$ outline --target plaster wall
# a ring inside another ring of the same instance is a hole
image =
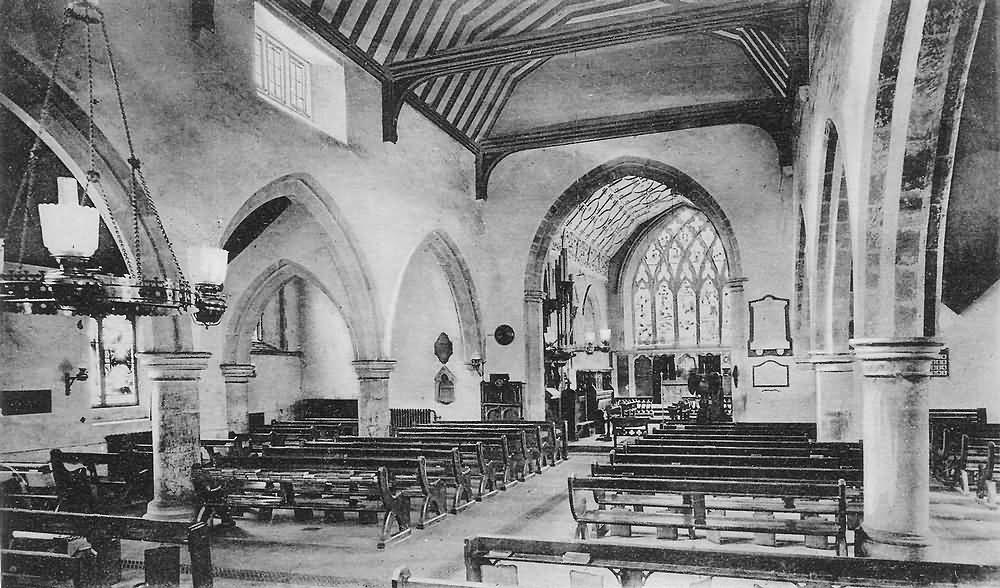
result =
[[[94,355],[91,351],[90,338],[96,327],[92,320],[55,316],[26,316],[0,314],[0,390],[47,390],[51,391],[52,413],[0,416],[0,459],[36,461],[47,461],[49,448],[57,447],[103,450],[105,435],[150,429],[148,389],[139,386],[140,405],[135,407],[91,408],[92,398],[100,380]],[[90,376],[86,382],[74,382],[68,395],[64,393],[63,370],[74,373],[80,367],[88,368]]]
[[[455,302],[446,278],[435,257],[428,250],[422,249],[414,254],[404,275],[393,330],[393,356],[398,362],[390,380],[390,406],[397,408],[433,408],[442,419],[477,420],[481,417],[480,408],[479,375],[466,367],[466,347],[463,343]],[[436,401],[435,376],[445,366],[454,377],[455,400],[448,405]],[[434,352],[435,341],[441,333],[447,334],[452,343],[453,353],[445,364],[441,364]]]
[[[988,421],[993,423],[1000,422],[1000,396],[996,392],[996,384],[1000,379],[1000,305],[1000,285],[995,284],[959,316],[943,305],[939,305],[939,333],[936,338],[942,341],[949,350],[950,366],[948,377],[934,377],[929,379],[929,402],[931,408],[986,408]]]

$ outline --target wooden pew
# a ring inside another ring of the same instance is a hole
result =
[[[288,457],[301,457],[364,458],[424,458],[426,465],[426,472],[429,479],[443,481],[446,489],[454,494],[448,510],[452,514],[456,514],[472,505],[473,501],[470,477],[470,470],[463,465],[461,453],[456,447],[435,449],[392,446],[348,446],[331,442],[317,441],[308,446],[286,446],[264,447],[263,456]]]
[[[484,571],[495,566],[524,564],[570,566],[574,568],[609,570],[624,588],[640,588],[650,574],[661,573],[767,581],[781,581],[814,588],[830,588],[834,586],[883,587],[917,586],[942,587],[966,586],[983,588],[1000,585],[1000,566],[929,561],[905,561],[870,558],[851,558],[814,555],[692,549],[679,547],[590,540],[562,541],[520,537],[476,536],[465,540],[466,583],[414,577],[404,569],[394,573],[392,588],[485,588]],[[561,585],[573,588],[572,581]]]
[[[520,443],[522,447],[521,452],[525,456],[527,468],[525,474],[531,474],[531,465],[534,465],[534,473],[541,473],[543,456],[552,448],[547,448],[542,438],[540,426],[519,421],[502,424],[494,424],[494,422],[462,421],[443,422],[439,422],[405,428],[397,432],[397,437],[413,431],[442,432],[459,432],[463,434],[470,432],[478,432],[490,434],[505,434],[509,436],[512,451],[518,452],[516,445]]]
[[[475,486],[474,499],[479,502],[485,497],[493,495],[499,490],[496,471],[503,472],[504,464],[497,460],[488,460],[482,442],[443,442],[423,441],[410,438],[386,437],[342,437],[336,441],[326,441],[304,442],[303,447],[348,447],[405,448],[431,450],[446,450],[457,449],[461,457],[461,462],[468,470],[468,475],[471,484]]]
[[[353,468],[333,469],[312,472],[294,471],[265,471],[228,467],[204,468],[204,473],[226,491],[206,498],[208,506],[223,508],[258,508],[263,519],[274,509],[287,509],[295,511],[297,518],[308,519],[314,510],[325,512],[328,520],[341,520],[346,512],[358,513],[360,522],[374,522],[378,524],[377,549],[383,549],[389,544],[403,540],[412,534],[411,519],[411,500],[402,489],[394,489],[392,476],[384,465],[373,470]],[[222,503],[209,501],[218,500],[222,497]],[[254,459],[250,458],[226,458],[231,459]]]
[[[997,457],[997,448],[1000,444],[1000,437],[982,437],[962,434],[958,458],[955,465],[956,481],[963,494],[968,494],[974,484],[979,498],[987,498],[992,502],[996,497],[996,489],[993,483],[993,475]]]
[[[554,465],[558,461],[568,459],[568,423],[564,420],[559,423],[548,421],[502,420],[495,421],[489,421],[485,424],[515,425],[522,424],[539,426],[543,437],[543,442],[545,449],[542,456],[548,458],[548,465]],[[442,421],[446,424],[456,423],[465,425],[465,421]]]
[[[831,468],[848,467],[859,470],[862,466],[861,456],[852,457],[811,455],[807,456],[785,456],[743,455],[708,453],[638,453],[631,451],[612,450],[609,454],[610,464],[623,464],[627,463],[642,464],[685,465],[707,465],[724,467],[731,466],[793,468]]]
[[[615,449],[620,452],[676,454],[681,453],[714,453],[718,454],[751,456],[755,455],[768,456],[793,456],[808,457],[812,455],[831,456],[851,456],[859,458],[864,454],[860,444],[854,443],[814,443],[791,447],[764,447],[748,446],[744,444],[729,444],[686,442],[676,442],[641,439],[638,443],[621,446]]]
[[[357,418],[319,417],[307,417],[299,420],[284,421],[280,421],[281,423],[294,426],[318,426],[324,432],[332,432],[334,437],[338,437],[342,435],[359,435],[359,423]]]
[[[486,432],[473,430],[461,431],[450,429],[443,430],[415,429],[403,429],[397,432],[398,438],[417,439],[423,441],[452,442],[482,442],[489,458],[501,460],[505,466],[501,478],[503,490],[518,481],[523,481],[527,475],[528,459],[526,451],[527,445],[523,430],[511,430],[507,432]]]
[[[249,437],[243,436],[235,436],[231,438],[204,438],[200,440],[200,445],[208,457],[208,464],[214,463],[215,458],[219,455],[234,456],[242,456],[249,455],[251,450]]]
[[[153,475],[150,455],[131,451],[118,453],[74,452],[65,452],[59,449],[54,449],[49,453],[56,493],[59,497],[58,509],[82,512],[108,512],[115,509],[150,500],[152,496]],[[100,474],[98,466],[106,467],[107,474]],[[74,469],[74,464],[81,466]]]
[[[861,487],[863,470],[856,467],[832,467],[828,468],[808,467],[793,468],[789,467],[736,466],[722,465],[637,463],[621,463],[609,464],[593,463],[591,469],[593,476],[635,476],[670,479],[721,480],[788,480],[826,482],[835,482],[839,479],[844,479],[852,486]]]
[[[1,508],[0,513],[3,575],[12,574],[11,565],[30,575],[68,577],[76,583],[98,586],[110,585],[120,581],[121,540],[145,541],[180,545],[186,543],[190,559],[190,570],[193,588],[210,588],[213,584],[210,541],[207,527],[204,523],[163,522],[131,517]],[[20,531],[85,537],[95,553],[93,561],[76,563],[55,554],[16,549],[17,542],[12,543],[15,549],[9,549],[15,536]],[[147,581],[152,573],[157,576],[158,586],[179,585],[174,581],[165,584],[160,581],[165,577],[180,578],[179,555],[177,568],[166,573],[161,569],[147,570]]]
[[[302,472],[307,472],[313,477],[329,478],[332,471],[335,478],[346,472],[368,472],[373,475],[381,466],[387,469],[391,492],[419,501],[419,519],[415,526],[420,529],[443,519],[447,514],[446,484],[443,479],[429,477],[425,458],[419,457],[363,456],[338,457],[323,456],[252,456],[248,457],[224,457],[217,460],[219,469],[231,468],[246,471],[261,471],[273,478],[275,473],[300,472],[298,478],[303,479]],[[429,515],[433,510],[434,516]]]
[[[816,424],[811,422],[757,422],[747,423],[743,422],[699,424],[695,423],[668,423],[660,423],[653,431],[679,431],[694,432],[711,431],[719,433],[758,433],[804,435],[811,438],[815,438]]]
[[[709,540],[721,541],[721,533],[738,531],[756,533],[772,537],[778,533],[820,537],[835,537],[837,555],[847,555],[847,514],[846,483],[841,479],[837,483],[748,479],[669,479],[645,477],[619,477],[596,475],[588,477],[569,477],[568,482],[571,514],[577,523],[577,537],[586,540],[589,526],[605,526],[616,525],[628,529],[634,526],[655,527],[659,538],[675,538],[678,528],[697,528],[709,531]],[[704,495],[719,497],[755,497],[800,500],[836,500],[836,521],[811,518],[797,520],[787,519],[708,516],[705,508]],[[689,501],[689,506],[679,503],[678,508],[689,509],[684,512],[647,512],[640,510],[607,510],[598,501],[607,493],[618,493],[618,506],[626,506],[635,494],[635,506],[647,505],[650,495],[671,495]],[[584,496],[576,495],[579,491],[592,491],[595,501],[593,509]]]
[[[54,480],[52,474],[51,464],[47,462],[5,462],[0,464],[0,506],[11,508],[20,508],[44,510],[55,510],[59,501],[59,497],[55,492]]]

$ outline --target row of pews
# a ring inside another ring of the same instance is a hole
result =
[[[624,588],[640,588],[652,574],[679,574],[678,585],[689,585],[691,575],[703,578],[691,585],[703,586],[714,577],[786,582],[817,588],[840,586],[1000,586],[1000,566],[937,562],[902,561],[848,556],[848,532],[854,533],[854,556],[865,555],[860,525],[863,514],[863,460],[860,443],[815,443],[815,425],[799,423],[680,425],[664,424],[611,451],[608,461],[592,464],[591,475],[568,478],[569,507],[577,527],[574,541],[557,541],[523,537],[479,536],[468,538],[465,544],[465,582],[414,576],[407,568],[398,569],[391,578],[393,588],[482,588],[495,585],[521,585],[519,578],[551,578],[553,566],[570,568],[568,584],[541,582],[534,585],[589,588],[617,583]],[[729,551],[692,548],[658,540],[677,539],[681,530],[693,539],[701,532],[710,542],[721,543],[735,533],[752,533],[754,544],[776,545],[776,535],[800,535],[807,547],[834,551],[836,555]],[[608,536],[632,537],[634,528],[655,528],[656,544],[620,541]]]
[[[565,426],[543,421],[496,421],[485,423],[462,421],[440,421],[399,428],[395,437],[362,437],[348,434],[330,438],[285,440],[279,446],[266,441],[244,453],[215,454],[211,462],[196,466],[193,481],[200,502],[199,519],[209,524],[217,517],[225,524],[234,524],[235,516],[254,510],[259,518],[270,519],[276,509],[292,510],[297,520],[309,520],[319,511],[328,522],[343,521],[347,513],[356,514],[360,522],[377,524],[377,548],[410,537],[413,528],[422,529],[455,514],[568,458]]]
[[[972,409],[930,409],[931,469],[936,478],[946,485],[957,488],[964,494],[975,492],[977,497],[992,503],[998,499],[994,475],[1000,446],[1000,424],[988,423],[985,408]]]
[[[135,517],[4,508],[0,508],[0,565],[3,581],[22,586],[49,585],[54,581],[66,582],[75,587],[108,587],[122,583],[122,541],[144,541],[145,585],[169,588],[180,586],[182,573],[191,577],[184,582],[194,588],[212,588],[213,578],[210,539],[207,526],[203,523],[153,521]],[[187,563],[181,564],[181,547],[187,547]]]
[[[813,588],[831,588],[835,586],[870,587],[956,586],[989,587],[1000,585],[1000,566],[939,562],[849,558],[815,555],[705,550],[593,540],[558,541],[519,537],[495,536],[475,536],[466,539],[464,551],[466,581],[445,580],[415,576],[406,568],[397,569],[390,580],[392,588],[485,588],[497,586],[567,586],[571,588],[591,588],[607,586],[606,579],[625,588],[641,588],[652,574],[675,574],[685,577],[698,576],[704,579],[693,584],[678,577],[673,585],[709,586],[712,578],[730,578],[788,583]],[[570,568],[566,584],[540,583],[521,584],[519,576],[537,578],[540,570],[555,567]]]
[[[610,451],[608,463],[593,463],[590,476],[571,477],[568,481],[570,511],[577,525],[577,538],[610,535],[630,536],[634,527],[653,527],[659,539],[676,539],[680,529],[693,539],[702,530],[710,541],[720,543],[734,532],[754,534],[755,543],[775,546],[777,534],[803,536],[807,546],[826,548],[831,537],[838,555],[848,555],[847,531],[857,529],[862,512],[862,452],[859,444],[816,443],[813,424],[778,423],[764,426],[751,424],[698,425],[663,425],[633,442]]]

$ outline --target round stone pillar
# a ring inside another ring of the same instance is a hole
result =
[[[864,519],[865,551],[868,556],[893,559],[922,559],[930,542],[929,527],[929,454],[928,437],[929,425],[927,381],[930,375],[931,361],[936,358],[942,344],[926,337],[883,339],[860,339],[852,341],[856,357],[861,360],[864,377],[862,389],[863,408],[864,482]]]
[[[817,442],[856,442],[862,440],[861,402],[860,391],[855,388],[854,371],[854,357],[847,353],[810,352],[810,361],[815,373]]]
[[[748,279],[744,277],[735,277],[727,281],[725,295],[728,299],[729,309],[727,338],[723,341],[730,346],[731,369],[736,371],[737,377],[737,385],[732,388],[732,398],[733,422],[739,422],[744,420],[752,375],[748,365],[747,358],[748,331],[747,324],[747,308],[744,290],[744,286]]]
[[[525,290],[524,295],[525,330],[524,334],[526,359],[525,366],[525,385],[522,398],[524,420],[543,420],[545,416],[545,385],[544,344],[542,330],[543,319],[542,314],[543,301],[545,294],[539,290]]]
[[[396,364],[395,360],[375,359],[373,360],[356,360],[352,362],[360,383],[360,391],[358,403],[359,436],[389,436],[390,424],[389,396],[388,392],[390,375]]]
[[[249,381],[256,376],[254,364],[221,364],[220,369],[224,378],[226,393],[227,419],[227,430],[231,432],[244,433],[249,432],[248,418],[249,406]]]
[[[204,352],[176,352],[170,353],[148,352],[139,354],[140,368],[144,383],[150,392],[152,429],[154,494],[153,500],[148,503],[145,518],[156,520],[192,520],[194,505],[194,493],[190,476],[192,465],[200,461],[200,440],[199,381],[212,354]]]

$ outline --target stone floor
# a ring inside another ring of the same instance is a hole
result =
[[[217,569],[216,586],[369,586],[388,587],[393,570],[406,566],[417,576],[457,580],[464,579],[463,538],[480,533],[572,539],[574,527],[566,499],[566,477],[573,474],[584,475],[599,456],[580,453],[551,469],[437,524],[423,530],[414,530],[412,537],[381,551],[375,549],[375,527],[350,523],[296,522],[289,513],[278,511],[271,523],[256,521],[251,514],[239,520],[237,530],[214,529],[213,562]],[[957,492],[938,488],[932,494],[932,529],[939,540],[932,555],[935,560],[1000,564],[1000,510]],[[660,575],[653,575],[647,587],[669,586],[726,588],[740,586],[769,588],[788,584]],[[775,548],[753,545],[748,537],[720,546],[701,538],[671,541],[670,545],[695,549],[725,549],[790,553],[818,553],[792,541]],[[567,585],[568,570],[560,566],[522,566],[519,572],[522,584],[535,587]],[[651,529],[638,531],[633,538],[613,540],[629,542],[656,542]],[[121,586],[132,586],[142,578],[140,569],[128,570]],[[126,559],[141,560],[141,545],[127,545]],[[605,573],[605,586],[617,586],[610,574]]]

